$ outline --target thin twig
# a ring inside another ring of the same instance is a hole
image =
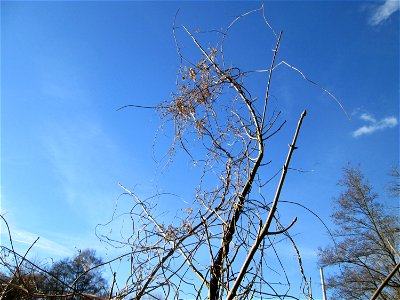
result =
[[[281,178],[277,188],[273,203],[270,209],[269,214],[261,232],[257,237],[251,248],[233,285],[227,296],[226,300],[232,300],[236,295],[238,289],[247,271],[249,265],[255,254],[258,249],[261,242],[268,233],[270,226],[275,214],[280,195],[282,189],[293,152],[296,148],[296,143],[297,139],[302,123],[303,119],[306,115],[306,111],[304,110],[299,120],[292,142],[289,146],[289,150],[286,161],[283,167],[282,172]]]
[[[374,300],[377,299],[380,294],[386,285],[388,285],[388,284],[390,280],[396,273],[400,268],[400,261],[393,269],[387,277],[381,282],[380,286],[379,286],[371,297],[370,300]]]

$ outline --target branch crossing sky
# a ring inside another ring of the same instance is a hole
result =
[[[166,99],[175,91],[175,79],[180,63],[172,33],[172,24],[178,8],[177,25],[184,25],[194,32],[199,29],[199,38],[209,48],[218,35],[206,32],[212,29],[226,28],[235,17],[260,6],[260,2],[145,2],[131,2],[1,1],[1,213],[9,222],[16,247],[22,252],[40,235],[39,240],[32,251],[32,256],[57,258],[73,254],[76,249],[96,247],[102,256],[107,253],[94,234],[95,226],[110,219],[121,192],[120,183],[146,198],[158,190],[173,193],[182,198],[164,198],[158,208],[172,212],[188,203],[193,192],[187,188],[196,184],[193,167],[183,153],[179,152],[170,168],[163,168],[162,157],[167,152],[172,131],[158,129],[161,121],[153,110],[124,109],[117,111],[119,107],[129,104],[153,106]],[[274,31],[284,31],[278,61],[284,61],[301,71],[305,76],[333,94],[343,106],[349,118],[325,91],[303,79],[300,73],[284,64],[276,69],[272,84],[273,106],[280,110],[287,124],[271,143],[272,175],[281,166],[298,118],[305,107],[308,111],[293,162],[293,170],[282,195],[283,200],[299,202],[317,213],[330,224],[331,202],[340,190],[336,185],[345,164],[359,165],[384,200],[389,170],[399,162],[399,1],[273,1],[265,3],[265,14]],[[268,69],[274,44],[272,32],[265,24],[260,13],[241,19],[231,30],[226,42],[226,54],[233,64],[247,70]],[[288,219],[299,216],[295,229],[307,271],[318,282],[317,249],[330,243],[325,230],[315,217],[303,210],[282,204],[280,212],[288,212]],[[190,58],[201,56],[182,29],[177,35],[182,49]],[[249,82],[249,88],[262,98],[265,86],[256,86]],[[4,223],[1,227],[1,243],[8,244]],[[118,206],[129,207],[127,200],[121,201]]]

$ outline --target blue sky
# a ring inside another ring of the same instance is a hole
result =
[[[158,204],[160,209],[175,215],[190,200],[197,173],[184,153],[178,152],[172,165],[165,169],[163,156],[168,150],[172,133],[169,127],[160,132],[160,117],[152,110],[116,109],[126,104],[155,105],[168,98],[174,90],[179,62],[172,33],[172,22],[179,8],[177,23],[202,32],[227,27],[236,15],[261,6],[258,2],[35,2],[1,1],[1,212],[10,224],[17,247],[22,251],[39,235],[40,239],[32,252],[40,257],[60,257],[72,254],[76,248],[98,247],[100,253],[107,255],[93,233],[95,226],[110,219],[118,197],[123,191],[117,184],[121,183],[146,198],[159,190],[176,194],[181,197],[165,198]],[[349,162],[360,167],[383,197],[388,170],[399,162],[399,1],[332,1],[288,2],[274,1],[265,3],[267,20],[276,31],[284,30],[278,61],[284,61],[300,70],[303,74],[334,94],[344,107],[349,119],[331,96],[303,79],[299,73],[282,64],[276,69],[272,85],[273,105],[280,109],[287,124],[271,144],[269,155],[274,161],[268,174],[274,174],[283,162],[298,116],[305,107],[308,111],[292,166],[308,172],[290,172],[282,200],[299,202],[326,218],[330,216],[333,198],[340,192],[336,184],[341,175],[341,169]],[[273,35],[263,22],[259,13],[239,21],[231,31],[225,47],[228,61],[246,70],[269,68],[273,46]],[[329,243],[326,232],[313,216],[295,207],[282,204],[281,213],[287,212],[287,219],[299,216],[296,233],[308,273],[316,283],[318,279],[315,253],[318,247]],[[182,29],[177,35],[185,53],[192,58],[201,56]],[[265,80],[262,76],[248,85],[261,98],[265,90]],[[199,34],[199,39],[209,46],[217,39],[215,34]],[[130,205],[127,199],[121,199],[118,206],[122,211]],[[5,237],[2,224],[2,244]]]

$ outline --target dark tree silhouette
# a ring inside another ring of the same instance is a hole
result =
[[[101,299],[107,296],[108,289],[107,282],[103,275],[101,268],[103,264],[102,260],[96,256],[94,250],[88,249],[80,251],[71,258],[66,258],[56,262],[50,266],[45,266],[41,267],[37,264],[30,261],[23,257],[18,257],[21,263],[17,264],[7,259],[10,256],[14,256],[16,253],[9,249],[3,247],[2,250],[0,277],[0,299],[35,299],[40,298],[63,299]]]
[[[107,283],[101,272],[101,269],[93,269],[93,268],[103,264],[102,260],[95,255],[95,250],[91,249],[79,250],[78,253],[71,258],[66,258],[54,263],[49,270],[49,273],[54,277],[49,277],[49,279],[46,283],[47,294],[57,294],[61,295],[66,293],[83,294],[93,294],[101,296],[107,295],[107,289],[108,291]],[[68,284],[68,287],[60,282],[61,281]]]

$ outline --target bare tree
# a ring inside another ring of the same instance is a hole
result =
[[[95,254],[95,251],[87,249],[80,252],[71,259],[67,258],[51,265],[40,262],[36,263],[28,259],[27,255],[35,245],[39,238],[34,241],[23,255],[20,254],[15,250],[12,235],[8,224],[4,216],[0,215],[0,219],[5,226],[8,234],[9,242],[9,248],[3,242],[0,246],[0,300],[13,299],[66,299],[105,299],[106,281],[102,276],[101,267],[105,265]]]
[[[400,169],[398,166],[392,168],[389,174],[392,178],[392,179],[388,186],[389,195],[396,198],[400,197]]]
[[[172,95],[172,99],[154,107],[133,104],[125,107],[153,108],[160,112],[165,122],[173,122],[174,138],[170,152],[172,156],[179,146],[202,171],[192,204],[187,207],[187,214],[168,224],[161,218],[155,201],[166,195],[161,193],[145,199],[133,190],[121,185],[127,195],[133,198],[134,203],[129,213],[133,229],[127,238],[125,232],[118,238],[99,232],[99,236],[104,242],[117,247],[129,247],[130,276],[116,297],[132,296],[135,300],[161,293],[166,298],[225,299],[244,299],[276,297],[282,299],[298,299],[299,293],[308,298],[312,298],[310,285],[305,276],[299,251],[289,231],[297,219],[293,217],[291,224],[281,224],[277,211],[279,199],[289,167],[306,110],[302,112],[289,147],[286,160],[276,175],[281,175],[274,196],[270,198],[265,196],[271,178],[263,178],[263,172],[270,164],[265,159],[270,139],[279,132],[286,122],[280,119],[281,113],[270,108],[269,103],[273,72],[279,66],[288,66],[308,80],[300,71],[284,61],[277,62],[282,33],[277,34],[266,21],[276,39],[269,69],[259,72],[243,70],[225,61],[224,50],[224,41],[229,29],[241,18],[252,13],[263,13],[263,7],[236,18],[225,31],[218,31],[222,36],[219,46],[205,48],[188,28],[174,26],[174,35],[179,28],[188,36],[197,48],[200,58],[194,63],[182,53],[180,44],[176,38],[178,54],[181,60],[177,83],[177,91]],[[291,281],[288,276],[277,244],[281,242],[289,242],[298,258],[297,266],[290,265],[290,269],[297,268],[300,288],[293,289]],[[250,75],[265,76],[265,98],[258,99],[244,86]]]
[[[346,189],[336,200],[336,207],[332,217],[338,228],[334,235],[337,240],[336,246],[328,247],[320,251],[320,264],[325,265],[339,265],[339,273],[329,277],[327,281],[327,287],[333,290],[334,298],[347,299],[370,299],[381,283],[392,271],[397,269],[400,260],[399,249],[399,240],[400,226],[398,216],[377,200],[378,196],[358,168],[348,167],[344,169],[344,177],[338,184]],[[379,299],[398,299],[400,295],[400,275],[396,271],[385,284],[386,286],[380,293]]]
[[[278,66],[286,66],[297,72],[306,80],[322,89],[341,106],[339,101],[328,91],[309,79],[298,69],[283,60],[278,63],[278,54],[282,36],[273,30],[264,15],[264,6],[237,17],[225,30],[213,31],[220,35],[220,43],[212,47],[204,47],[197,35],[184,26],[179,27],[174,24],[173,29],[177,50],[181,63],[177,79],[177,89],[169,101],[162,102],[157,106],[127,105],[138,108],[153,108],[161,114],[164,122],[173,124],[174,136],[169,153],[172,157],[179,147],[201,171],[198,185],[193,195],[193,203],[186,207],[186,213],[168,223],[157,208],[157,199],[173,195],[161,192],[146,199],[130,188],[120,185],[124,190],[123,196],[129,196],[134,204],[123,214],[130,222],[129,230],[121,229],[117,236],[101,231],[105,227],[111,226],[115,231],[119,216],[113,214],[112,221],[97,226],[97,234],[104,243],[120,249],[122,254],[107,261],[113,273],[113,281],[107,298],[118,299],[128,297],[134,299],[182,298],[205,299],[265,299],[272,298],[287,299],[312,298],[311,288],[304,271],[300,253],[289,230],[297,220],[293,215],[291,224],[282,224],[278,211],[279,198],[289,171],[292,156],[297,147],[297,141],[306,111],[300,112],[297,127],[293,129],[293,138],[289,142],[286,159],[272,178],[266,175],[271,162],[266,159],[272,137],[279,133],[286,121],[281,119],[281,112],[270,107],[270,95],[273,73]],[[224,42],[229,31],[241,18],[260,12],[274,40],[271,62],[267,70],[243,70],[224,59]],[[193,61],[184,55],[176,35],[176,30],[181,30],[194,44],[198,52],[198,59]],[[264,76],[265,86],[265,96],[256,98],[246,87],[246,82],[253,76]],[[129,262],[129,274],[123,285],[116,278],[117,272],[112,265],[125,260]],[[283,242],[290,246],[297,257],[297,266],[283,261],[280,246]],[[297,278],[294,282],[286,272],[287,268],[299,270]],[[271,195],[271,180],[279,175],[280,179]],[[105,299],[103,296],[80,293],[83,297]],[[73,287],[54,276],[69,292]],[[27,294],[36,297],[44,297],[33,290]],[[15,265],[27,259],[15,259]],[[74,296],[67,293],[65,297]]]
[[[46,280],[43,285],[43,289],[47,294],[62,295],[67,293],[86,294],[92,294],[100,296],[106,296],[108,289],[107,284],[101,269],[96,267],[104,264],[102,260],[96,256],[95,250],[91,249],[86,249],[80,250],[72,258],[68,257],[54,263],[50,267],[47,272],[53,276],[47,276]],[[66,283],[73,288],[71,289],[63,283]]]

